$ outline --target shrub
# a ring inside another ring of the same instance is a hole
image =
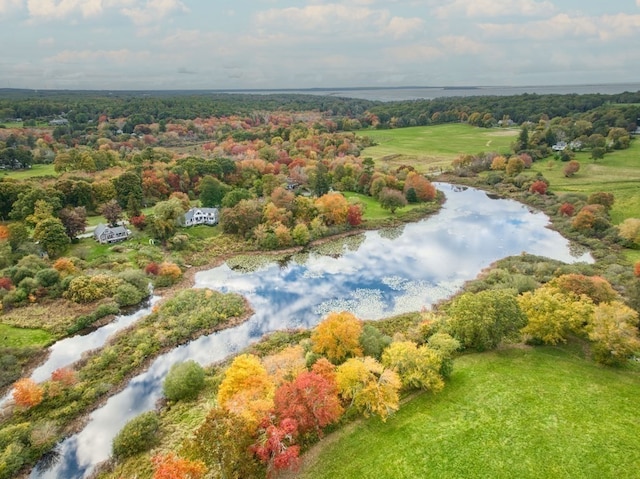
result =
[[[159,271],[159,265],[155,262],[149,262],[145,267],[145,272],[146,274],[155,276],[158,275]]]
[[[566,202],[561,205],[559,209],[559,213],[564,216],[569,216],[567,217],[573,216],[573,215],[575,211],[575,206],[571,203]]]
[[[187,400],[195,399],[200,391],[204,386],[205,374],[203,369],[196,361],[190,360],[172,366],[163,384],[163,390],[166,398],[172,401]]]
[[[13,287],[13,285],[11,279],[7,277],[1,277],[0,280],[0,289],[4,289],[8,291]]]
[[[506,174],[509,176],[516,176],[524,170],[525,166],[524,161],[520,157],[512,156],[508,161],[506,167]]]
[[[541,195],[545,195],[547,191],[548,186],[547,183],[541,180],[538,180],[531,184],[529,191],[533,193],[536,193]]]
[[[99,274],[94,276],[88,276],[84,275],[73,278],[64,294],[64,297],[76,303],[88,303],[114,295],[119,285],[122,284],[122,280],[113,276],[103,274]]]
[[[616,292],[607,280],[599,276],[587,276],[580,274],[565,274],[554,279],[548,284],[558,287],[563,293],[572,293],[578,296],[582,295],[586,295],[596,304],[603,302],[610,302],[615,300],[618,296]]]
[[[43,389],[33,380],[29,378],[23,378],[16,382],[14,386],[13,398],[17,406],[28,409],[41,403],[43,399]]]
[[[589,196],[586,203],[591,204],[598,204],[604,206],[608,210],[610,210],[614,203],[615,199],[614,195],[612,193],[602,192],[597,192],[590,195]]]
[[[293,228],[292,233],[292,238],[295,243],[300,246],[303,246],[309,243],[310,239],[310,233],[308,227],[303,223],[299,223]]]
[[[59,282],[60,278],[60,273],[56,269],[52,268],[47,268],[37,272],[35,278],[38,284],[43,287],[49,287],[53,286]]]
[[[634,269],[634,273],[636,277],[640,278],[640,261],[639,261],[635,263]]]
[[[580,170],[580,163],[576,160],[570,160],[564,168],[563,172],[564,172],[565,177],[571,177]]]
[[[18,288],[23,290],[28,294],[32,293],[33,292],[37,289],[38,285],[37,281],[33,278],[25,278],[18,284]]]
[[[67,258],[58,258],[53,265],[53,268],[59,272],[63,276],[67,276],[73,274],[77,272],[77,268],[71,259]]]
[[[163,286],[175,284],[179,280],[182,275],[182,273],[178,265],[170,262],[164,262],[159,265],[158,275],[158,279],[162,279]]]
[[[625,363],[629,357],[636,353],[640,352],[640,340],[637,327],[638,321],[638,313],[624,304],[617,302],[607,304],[603,303],[597,306],[587,328],[589,339],[593,341],[593,351],[595,360],[605,365],[620,365]]]
[[[631,243],[640,245],[640,219],[636,218],[626,218],[618,227],[618,232],[620,237],[626,240]]]
[[[136,287],[139,291],[143,293],[148,294],[149,288],[149,280],[142,271],[131,269],[118,273],[118,278],[119,278],[132,285]]]
[[[118,286],[115,293],[114,298],[118,305],[123,306],[129,306],[134,305],[139,303],[143,300],[146,295],[130,283],[123,283]]]
[[[123,428],[114,438],[112,444],[112,449],[114,457],[119,460],[126,458],[150,449],[156,445],[158,441],[157,434],[159,427],[159,419],[156,411],[149,411],[138,416],[127,423]]]

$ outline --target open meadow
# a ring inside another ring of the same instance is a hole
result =
[[[377,144],[362,151],[361,156],[366,157],[371,157],[381,166],[386,164],[393,168],[406,164],[412,165],[419,171],[425,173],[449,168],[452,160],[462,154],[474,154],[485,151],[495,151],[505,154],[509,153],[511,144],[518,134],[519,129],[483,128],[474,127],[467,124],[444,124],[434,126],[379,130],[369,130],[360,132],[360,136],[366,136],[374,140]]]
[[[579,348],[540,347],[531,349],[510,349],[487,353],[466,355],[456,360],[453,376],[440,395],[421,394],[403,406],[397,414],[384,423],[377,418],[370,418],[329,436],[307,459],[299,477],[310,479],[333,478],[494,478],[636,478],[640,467],[640,441],[635,398],[640,390],[640,372],[636,369],[617,369],[605,368],[582,358]]]

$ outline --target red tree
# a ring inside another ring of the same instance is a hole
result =
[[[321,428],[336,421],[341,415],[343,411],[339,401],[336,383],[314,372],[306,372],[300,374],[291,382],[282,384],[275,392],[275,414],[282,421],[287,418],[295,419],[298,423],[298,431],[303,434],[309,432],[314,431],[321,435]]]
[[[575,208],[573,204],[566,202],[561,205],[561,206],[559,210],[560,214],[566,216],[573,216],[574,212],[575,212]]]
[[[252,450],[259,459],[267,465],[267,477],[272,477],[280,470],[297,467],[300,449],[299,446],[294,444],[297,433],[297,423],[294,419],[287,418],[283,420],[277,425],[273,423],[271,418],[266,418],[260,425],[258,442],[252,446]]]
[[[536,180],[530,187],[530,192],[535,193],[542,195],[545,195],[547,191],[548,186],[545,182],[541,180]]]
[[[0,277],[0,288],[2,289],[9,290],[13,287],[11,279],[6,277]]]
[[[363,212],[361,206],[356,204],[352,204],[348,206],[347,217],[347,221],[350,226],[357,226],[361,224],[362,220]]]
[[[634,268],[634,272],[635,276],[640,278],[640,261],[638,261],[637,263],[636,261]]]

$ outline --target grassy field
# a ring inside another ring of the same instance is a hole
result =
[[[39,329],[30,329],[18,328],[3,324],[0,324],[0,347],[20,347],[37,346],[42,347],[52,342],[53,336],[46,331]]]
[[[629,217],[640,218],[640,142],[635,140],[629,149],[616,151],[606,154],[604,158],[596,161],[592,160],[589,153],[577,153],[576,158],[581,164],[580,170],[574,177],[566,178],[563,173],[565,164],[559,161],[545,160],[534,163],[532,170],[541,172],[550,182],[550,188],[554,193],[573,192],[579,192],[587,194],[600,191],[610,192],[615,195],[615,203],[611,211],[612,221],[617,224]]]
[[[342,192],[347,199],[356,199],[365,205],[365,211],[363,217],[364,220],[376,220],[394,218],[392,217],[402,218],[402,213],[415,209],[421,205],[417,204],[408,205],[402,209],[398,209],[394,215],[388,210],[383,209],[379,202],[376,199],[369,196],[351,192]]]
[[[326,444],[312,454],[298,477],[309,479],[332,478],[505,478],[636,478],[640,469],[640,437],[638,433],[637,397],[640,390],[640,375],[639,371],[602,368],[562,349],[548,347],[525,350],[517,349],[465,356],[457,359],[453,376],[443,392],[436,396],[424,394],[405,404],[397,414],[384,424],[376,417],[346,428],[325,440]]]
[[[36,164],[38,165],[33,165],[31,169],[23,170],[12,170],[10,171],[4,170],[0,173],[0,177],[17,179],[20,180],[24,180],[37,177],[50,176],[58,176],[58,174],[54,169],[54,165],[52,164],[42,165],[44,164]]]
[[[360,132],[360,136],[367,136],[373,139],[378,145],[363,150],[360,156],[371,157],[379,164],[388,164],[392,167],[397,167],[403,164],[411,164],[422,172],[427,172],[431,169],[448,168],[452,160],[461,154],[473,154],[485,151],[494,151],[505,153],[510,152],[510,145],[519,133],[519,129],[487,129],[474,127],[464,124],[448,124],[426,127],[416,127],[388,130],[369,130]]]

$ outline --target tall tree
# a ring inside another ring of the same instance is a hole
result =
[[[351,313],[344,311],[339,313],[335,312],[330,313],[322,322],[318,324],[312,333],[311,338],[313,351],[317,353],[325,355],[329,360],[335,364],[339,364],[348,358],[362,355],[362,350],[359,342],[359,338],[362,332],[362,322]]]
[[[41,247],[51,258],[55,258],[63,254],[66,250],[70,242],[70,240],[66,233],[65,228],[60,220],[56,218],[46,218],[39,222],[34,229],[33,237],[35,241],[38,241]]]
[[[67,235],[72,241],[76,239],[78,235],[84,232],[86,227],[88,224],[86,211],[85,207],[66,207],[59,211],[59,217],[63,224]]]
[[[130,171],[124,173],[118,177],[114,178],[112,181],[116,191],[116,198],[121,208],[125,209],[131,195],[142,204],[144,204],[144,199],[141,176],[134,172]]]
[[[103,215],[108,222],[110,226],[116,226],[122,218],[123,214],[122,208],[115,199],[113,199],[104,204],[99,208],[99,212]]]

